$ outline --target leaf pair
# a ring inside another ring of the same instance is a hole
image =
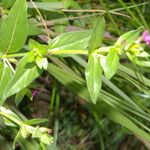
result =
[[[136,40],[138,40],[140,32],[141,32],[143,28],[141,27],[139,28],[137,30],[133,30],[126,33],[119,37],[117,41],[114,45],[115,46],[113,46],[109,48],[109,52],[107,56],[107,57],[102,58],[101,60],[101,64],[104,71],[105,76],[109,79],[115,74],[118,68],[119,64],[119,55],[121,52],[121,51],[125,50],[126,53],[128,57],[132,60],[131,58],[132,56],[133,55],[130,55],[131,57],[127,54],[131,54],[127,51],[132,51],[129,49],[131,49],[130,47],[134,44]],[[148,53],[142,53],[146,55]]]
[[[105,21],[104,17],[99,17],[96,21],[94,25],[94,28],[92,33],[91,38],[89,42],[89,56],[88,63],[86,67],[85,74],[87,86],[90,94],[91,99],[93,103],[96,103],[97,98],[100,90],[101,89],[102,79],[101,80],[102,73],[102,69],[101,69],[99,57],[95,54],[94,53],[95,49],[96,49],[101,45],[105,28]]]
[[[3,54],[11,53],[15,53],[19,51],[23,46],[26,40],[28,32],[27,11],[27,4],[26,0],[21,0],[11,1],[7,0],[5,1],[3,0],[2,3],[4,7],[8,8],[12,6],[13,4],[13,6],[10,10],[8,15],[7,18],[2,21],[0,32],[0,52]],[[38,68],[34,62],[34,56],[33,52],[26,55],[26,56],[21,59],[17,66],[17,68],[14,75],[13,75],[12,70],[9,63],[9,67],[5,61],[0,65],[2,66],[1,70],[2,72],[0,76],[0,104],[2,105],[8,97],[9,97],[19,92],[29,85],[35,78],[39,76],[41,72]]]
[[[29,43],[29,47],[32,52],[33,50],[35,61],[38,67],[41,69],[47,70],[48,61],[46,57],[46,56],[48,52],[48,46],[43,44],[44,45],[37,43],[39,42],[33,41],[35,40],[30,40]]]
[[[8,97],[9,97],[15,94],[25,88],[36,78],[42,73],[42,69],[41,71],[37,66],[34,61],[34,56],[33,52],[30,52],[19,61],[21,62],[19,62],[14,75],[12,77],[12,73],[9,67],[7,66],[5,67],[5,71],[3,68],[3,73],[0,78],[1,78],[2,82],[0,85],[1,86],[3,86],[1,93],[1,99],[0,104],[2,105]],[[6,74],[5,78],[3,78],[3,74]],[[6,78],[5,80],[6,76],[8,76],[7,81]],[[9,73],[9,74],[7,73],[8,71]]]
[[[94,27],[91,38],[89,44],[89,58],[87,66],[85,71],[85,75],[87,83],[87,85],[90,95],[91,99],[95,104],[98,96],[98,94],[101,88],[101,79],[102,71],[101,66],[102,66],[105,76],[109,79],[115,74],[118,68],[119,64],[119,55],[122,50],[126,50],[127,51],[134,42],[138,39],[139,35],[139,33],[144,29],[141,27],[136,30],[131,31],[124,34],[120,37],[114,45],[109,48],[109,51],[106,57],[100,54],[94,54],[96,49],[99,48],[99,47],[102,42],[105,26],[105,22],[104,17],[98,17],[94,25]],[[147,63],[143,62],[143,64],[141,63],[143,65],[149,65],[149,63]],[[136,63],[140,64],[138,61]],[[100,60],[100,64],[99,62]]]

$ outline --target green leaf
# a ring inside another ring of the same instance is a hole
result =
[[[48,65],[48,61],[47,58],[42,58],[42,68],[45,70],[47,70]]]
[[[1,106],[0,107],[0,116],[1,114],[4,120],[5,125],[10,126],[11,126],[15,127],[17,124],[18,123],[22,120],[12,111]]]
[[[13,95],[20,91],[26,87],[35,79],[41,74],[42,70],[39,69],[36,65],[34,61],[34,56],[33,52],[32,52],[28,54],[22,58],[18,64],[17,69],[16,67],[16,71],[14,75],[8,83],[8,84],[4,92],[3,98],[5,99],[8,98],[8,97]]]
[[[0,51],[4,53],[14,53],[20,50],[24,44],[26,40],[28,31],[27,28],[27,9],[26,0],[17,0],[9,12],[9,13],[7,17],[2,23],[0,31]]]
[[[8,8],[12,7],[16,0],[2,0],[2,5],[4,8]]]
[[[63,2],[34,2],[34,3],[38,9],[47,10],[47,11],[51,11],[64,8]],[[34,9],[35,9],[35,8],[31,2],[28,2],[28,7]]]
[[[5,89],[7,84],[13,75],[12,71],[8,65],[4,62],[1,67],[2,67],[0,79],[0,105],[4,104],[3,103],[3,93]]]
[[[89,58],[88,63],[86,67],[85,74],[87,85],[90,95],[91,99],[93,102],[95,104],[97,100],[98,95],[100,91],[102,82],[101,79],[102,81],[101,77],[102,79],[102,70],[100,64],[99,59],[97,55],[92,54],[88,56],[90,57]]]
[[[41,134],[39,127],[38,125],[33,132],[32,134],[32,138],[40,138]]]
[[[41,69],[47,70],[48,62],[47,58],[43,58],[39,56],[36,57],[36,62],[37,66]]]
[[[101,45],[103,38],[105,27],[105,20],[103,16],[100,16],[100,18],[99,16],[95,22],[91,38],[89,42],[89,49],[90,51],[89,52],[91,53],[97,48]]]
[[[58,50],[77,50],[86,49],[88,46],[89,38],[90,40],[91,31],[87,30],[89,31],[85,31],[71,32],[62,34],[59,36],[55,38],[51,41],[49,43],[49,49]]]
[[[21,135],[24,139],[28,137],[30,134],[28,131],[28,127],[27,129],[28,126],[27,126],[23,124],[22,124],[20,128],[20,133]]]
[[[118,68],[119,64],[119,55],[116,49],[114,48],[110,48],[110,50],[107,56],[105,61],[102,63],[101,64],[104,71],[104,73],[107,79],[108,78],[109,79],[113,77],[111,76],[114,76]]]

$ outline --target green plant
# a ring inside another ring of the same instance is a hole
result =
[[[149,112],[144,104],[138,103],[137,99],[127,94],[115,84],[115,80],[120,83],[120,88],[125,84],[131,84],[131,89],[136,88],[135,93],[141,93],[149,97],[149,84],[150,80],[142,73],[138,69],[134,71],[131,67],[126,66],[132,62],[136,69],[139,66],[143,68],[150,67],[149,54],[148,49],[150,48],[143,43],[141,35],[145,28],[143,26],[125,33],[118,38],[114,43],[108,46],[104,44],[104,33],[107,22],[105,19],[105,12],[95,19],[93,26],[93,30],[89,30],[74,32],[64,33],[56,37],[45,44],[39,42],[30,38],[26,48],[24,45],[29,34],[29,30],[30,26],[27,11],[27,2],[24,0],[16,0],[11,3],[8,1],[2,1],[3,7],[7,8],[11,8],[6,16],[2,20],[0,32],[0,105],[0,115],[4,120],[4,124],[10,127],[19,128],[18,132],[15,137],[13,146],[15,147],[16,142],[23,146],[21,139],[33,138],[34,142],[38,142],[40,147],[47,150],[47,146],[53,142],[53,138],[49,134],[49,129],[38,126],[34,127],[31,125],[42,123],[46,120],[41,119],[25,120],[21,119],[14,113],[3,106],[9,98],[15,99],[15,103],[19,105],[25,95],[31,98],[32,96],[31,91],[29,87],[37,77],[41,76],[41,75],[45,70],[65,86],[89,103],[93,110],[93,112],[96,121],[101,131],[101,118],[103,113],[111,120],[121,125],[129,130],[140,140],[146,142],[150,142],[150,137],[149,132],[150,130],[144,122],[149,123]],[[46,7],[46,3],[37,2],[35,6],[38,6],[37,10],[41,18],[42,16],[38,9],[51,9]],[[62,8],[62,3],[60,2],[51,2],[52,10]],[[76,61],[73,65],[76,69],[70,67],[69,63],[64,61],[66,57],[68,57]],[[56,121],[55,145],[57,142],[58,122]],[[127,64],[125,63],[119,63],[124,59],[131,62]],[[86,55],[88,59],[87,64],[82,55]],[[57,97],[57,111],[58,113],[59,101],[59,97]],[[38,28],[31,25],[34,29],[33,31],[38,32]],[[35,3],[31,1],[28,6],[33,9],[32,3]],[[80,70],[75,66],[79,64]],[[108,13],[110,18],[112,11]],[[123,5],[123,1],[119,2]],[[103,145],[103,141],[101,141],[101,145]],[[72,1],[71,4],[76,2]]]

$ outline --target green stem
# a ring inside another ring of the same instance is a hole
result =
[[[15,71],[13,67],[9,61],[9,60],[5,58],[5,61],[12,71],[14,75],[15,73]]]
[[[48,55],[56,55],[71,54],[75,54],[88,55],[88,51],[86,50],[49,50],[48,53]],[[0,58],[15,58],[19,57],[17,58],[25,56],[28,52],[27,53],[23,53],[13,54],[5,55],[1,55]]]
[[[16,53],[18,54],[14,54],[4,55],[0,56],[0,58],[13,58],[22,57],[26,55],[28,53]]]
[[[66,55],[64,54],[75,55],[77,54],[82,55],[88,55],[88,50],[55,50],[51,49],[53,50],[48,50],[48,55]],[[19,57],[17,58],[25,56],[28,52],[27,53],[23,53],[13,54],[5,55],[1,55],[0,58],[15,58]],[[103,53],[104,52],[105,53],[107,51],[102,49],[104,48],[100,49],[102,48],[95,50],[95,52]]]
[[[59,113],[60,101],[60,97],[58,93],[57,93],[56,97],[55,101],[56,99],[55,113],[54,111],[55,115],[54,128],[54,141],[55,145],[57,145],[58,137],[59,123]]]
[[[82,9],[78,10],[74,9],[64,9],[61,11],[65,12],[69,12],[76,13],[80,12],[85,13],[87,12],[92,13],[101,13],[103,14],[107,13],[106,10],[94,9]],[[112,10],[113,11],[108,11],[112,14],[126,17],[130,17],[125,14],[116,12]]]
[[[138,6],[144,6],[150,3],[150,2],[144,2],[142,3],[129,6],[126,7],[130,9]],[[110,11],[112,11],[116,12],[124,10],[126,10],[126,8],[124,7],[120,8],[117,8]]]
[[[50,55],[57,55],[70,54],[76,54],[87,55],[88,53],[88,51],[86,50],[49,50],[48,53]]]

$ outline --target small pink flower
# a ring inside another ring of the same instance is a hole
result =
[[[144,31],[142,35],[142,39],[146,44],[150,46],[150,34],[149,36],[148,31]]]
[[[35,90],[32,91],[32,96],[35,97],[39,94],[39,91]]]
[[[144,31],[142,34],[142,38],[146,38],[144,37],[148,36],[148,31]]]

